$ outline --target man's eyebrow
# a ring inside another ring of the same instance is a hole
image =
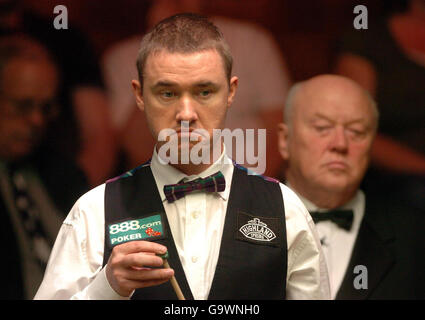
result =
[[[171,87],[178,86],[179,84],[175,82],[166,80],[160,80],[154,84],[153,87],[153,88],[164,87]],[[206,87],[217,86],[217,84],[211,81],[207,80],[205,81],[200,81],[192,85],[195,87],[204,88]]]
[[[311,120],[316,120],[316,118],[318,118],[326,120],[331,122],[335,122],[333,120],[322,114],[318,113],[314,113],[313,115],[313,119]]]
[[[313,117],[323,119],[330,122],[335,122],[335,121],[329,118],[325,115],[319,113],[315,113]],[[348,125],[356,123],[363,123],[365,118],[366,117],[361,117],[361,118],[350,120],[350,121],[346,123]]]
[[[363,117],[361,118],[355,119],[348,122],[347,123],[348,125],[358,123],[364,123],[367,118],[368,117]]]
[[[202,81],[200,82],[195,84],[195,86],[200,87],[204,87],[215,86],[217,85],[213,82],[209,81]]]
[[[171,87],[176,85],[176,83],[169,81],[161,80],[157,82],[152,86],[155,87]]]

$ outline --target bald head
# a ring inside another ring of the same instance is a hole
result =
[[[285,115],[285,123],[279,126],[279,151],[287,163],[286,178],[293,188],[300,194],[320,207],[329,208],[338,207],[353,197],[363,178],[369,162],[372,143],[377,130],[378,113],[375,104],[369,95],[357,84],[353,81],[343,77],[334,75],[321,75],[295,85],[291,90],[286,104]]]
[[[369,109],[372,119],[371,123],[376,132],[378,125],[379,113],[375,102],[368,92],[355,82],[353,80],[337,75],[326,74],[317,76],[302,82],[299,82],[292,86],[288,94],[284,111],[284,122],[289,126],[291,126],[292,118],[295,108],[299,105],[305,108],[313,101],[318,100],[334,101],[334,103],[339,104],[341,108],[344,108],[344,101],[351,99],[357,104],[364,106]]]

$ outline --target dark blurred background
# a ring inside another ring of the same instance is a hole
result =
[[[356,16],[352,11],[355,6],[361,4],[366,6],[368,10],[369,25],[375,21],[395,11],[403,10],[406,6],[407,1],[397,0],[367,0],[363,1],[345,0],[319,0],[301,1],[279,0],[215,0],[208,2],[207,10],[212,15],[219,15],[256,22],[263,26],[273,34],[286,58],[289,70],[294,81],[302,80],[321,73],[329,72],[332,65],[335,42],[348,29],[353,29],[353,21]],[[89,1],[85,0],[24,0],[25,4],[44,16],[54,18],[53,8],[59,4],[65,5],[68,10],[69,24],[78,26],[90,38],[97,54],[101,55],[108,46],[131,35],[143,33],[145,23],[143,18],[152,0]]]

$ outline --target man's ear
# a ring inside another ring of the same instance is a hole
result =
[[[237,90],[238,82],[238,78],[235,76],[230,79],[229,87],[229,91],[227,107],[229,108],[233,102]]]
[[[278,126],[278,149],[282,157],[285,161],[288,160],[289,156],[289,151],[288,147],[289,143],[289,130],[288,125],[284,124],[285,123],[280,123]]]
[[[144,111],[144,103],[142,89],[140,82],[137,80],[132,80],[131,85],[132,83],[133,90],[138,108],[142,111]]]

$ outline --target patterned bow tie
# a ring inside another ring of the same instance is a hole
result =
[[[225,179],[222,173],[220,171],[205,178],[199,178],[195,180],[184,183],[180,183],[171,185],[164,185],[164,192],[167,199],[170,203],[183,197],[187,194],[197,190],[204,190],[208,192],[220,192],[225,190]]]
[[[340,227],[348,231],[350,230],[352,225],[353,219],[353,211],[351,210],[330,210],[332,211],[322,212],[312,212],[310,213],[315,223],[322,221],[330,220],[336,224]]]

